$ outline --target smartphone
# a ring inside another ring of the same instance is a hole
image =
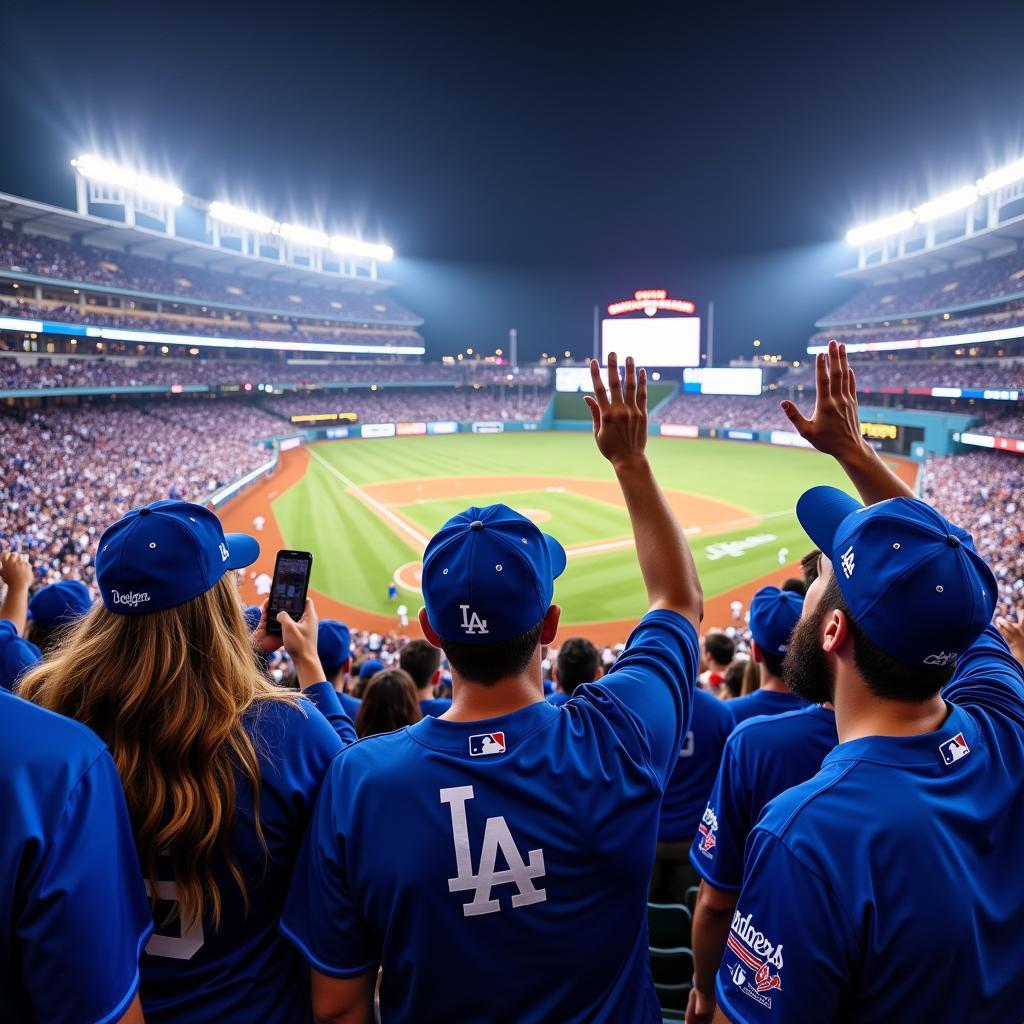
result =
[[[279,550],[276,559],[268,608],[266,628],[268,633],[280,635],[282,631],[276,616],[282,611],[287,612],[293,620],[300,620],[304,610],[313,559],[311,552],[294,550]]]

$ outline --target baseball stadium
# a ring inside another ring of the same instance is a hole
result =
[[[100,149],[62,167],[76,200],[67,207],[0,192],[0,821],[27,832],[0,870],[37,889],[0,906],[29,920],[1,929],[0,1019],[18,1024],[182,1022],[544,1024],[784,1021],[1006,1020],[1024,976],[1007,958],[1024,903],[1005,888],[1019,873],[1024,674],[1024,161],[985,169],[975,184],[849,231],[838,281],[846,295],[784,352],[715,335],[715,303],[680,281],[634,280],[624,292],[593,294],[593,319],[543,353],[511,331],[484,344],[451,346],[407,300],[401,260],[382,237],[265,213],[272,205],[191,194],[169,176]],[[947,914],[957,959],[913,973]],[[955,968],[963,991],[953,1018],[938,1012],[931,979]],[[56,748],[64,758],[45,799],[29,793]],[[49,909],[70,892],[86,907],[70,924]],[[458,977],[422,966],[440,945]],[[962,946],[988,929],[993,937],[975,963]],[[789,994],[843,976],[822,998]],[[66,956],[46,925],[76,938]],[[119,907],[118,928],[93,924]]]

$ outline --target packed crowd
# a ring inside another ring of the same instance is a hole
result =
[[[993,435],[1024,438],[1024,414],[1017,412],[1010,413],[998,412],[991,415],[983,421],[983,430]]]
[[[886,387],[914,388],[953,387],[987,389],[1024,389],[1024,361],[975,358],[964,358],[951,360],[915,358],[870,359],[853,356],[851,360],[859,388],[876,390]],[[780,383],[783,387],[796,386],[812,387],[814,380],[814,366],[812,362],[789,371]]]
[[[412,330],[398,331],[384,327],[374,330],[352,330],[349,323],[328,324],[321,321],[315,330],[307,321],[282,317],[271,323],[237,317],[228,318],[172,317],[151,313],[123,312],[114,307],[80,306],[71,304],[45,305],[20,301],[0,300],[0,316],[25,319],[42,319],[64,324],[122,328],[128,330],[156,332],[186,337],[206,337],[298,342],[315,344],[422,345],[422,337]]]
[[[1024,619],[1024,476],[1020,457],[996,452],[977,452],[963,455],[934,458],[927,463],[924,471],[922,497],[951,520],[964,524],[972,532],[977,548],[993,570],[999,585],[999,605],[997,614],[1015,613],[1018,618]]]
[[[355,413],[360,421],[365,423],[438,420],[540,420],[552,398],[549,390],[538,388],[524,388],[521,397],[518,388],[483,387],[444,387],[439,388],[386,388],[375,391],[339,391],[289,394],[268,398],[266,407],[282,418],[309,414]]]
[[[266,462],[268,456],[245,439],[282,432],[281,421],[248,404],[219,401],[215,403],[153,403],[144,408],[57,409],[31,414],[21,423],[8,417],[0,420],[0,462],[6,469],[0,480],[0,548],[30,553],[40,583],[69,579],[92,581],[92,561],[98,528],[139,504],[173,496],[201,502],[210,492]]]
[[[470,371],[460,366],[414,362],[363,363],[339,360],[317,362],[301,359],[286,361],[225,358],[141,358],[99,357],[23,360],[12,355],[0,358],[0,390],[7,388],[197,384],[330,384],[346,382],[363,384],[423,381],[455,383],[473,379]]]
[[[880,324],[850,324],[817,332],[809,340],[810,345],[825,345],[830,339],[849,344],[953,336],[1009,328],[1021,328],[1018,336],[1024,336],[1024,299],[1000,304],[997,308],[978,315],[968,316],[947,313],[918,319],[908,318],[893,314],[900,322],[884,321]],[[1013,338],[1008,344],[1013,344],[1017,338]]]
[[[248,276],[232,276],[183,264],[178,264],[36,235],[32,235],[0,228],[0,267],[68,282],[106,286],[165,297],[171,301],[216,303],[275,312],[313,314],[355,322],[417,323],[420,319],[391,297],[378,293],[344,291],[324,288],[305,289],[298,285],[273,283]]]
[[[751,396],[719,396],[684,394],[680,393],[659,407],[652,415],[653,422],[692,425],[702,425],[755,430],[778,429],[785,425],[779,410],[779,398],[773,395]]]
[[[1024,254],[1017,252],[949,270],[896,282],[866,287],[823,318],[820,322],[831,324],[849,324],[865,318],[888,317],[895,319],[916,313],[973,303],[981,305],[1024,292]]]

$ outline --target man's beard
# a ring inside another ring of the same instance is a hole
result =
[[[816,704],[831,703],[834,698],[834,682],[831,665],[821,646],[820,631],[823,614],[819,609],[811,616],[801,618],[793,631],[783,665],[783,676],[790,689],[807,702]]]

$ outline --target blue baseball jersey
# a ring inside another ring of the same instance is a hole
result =
[[[86,727],[0,690],[0,1008],[3,1024],[105,1024],[119,1020],[133,999],[139,984],[139,954],[153,926],[120,778],[105,745]]]
[[[557,689],[546,697],[548,702],[556,706],[562,706],[570,700],[571,695]]]
[[[450,699],[446,698],[429,698],[419,701],[421,713],[425,716],[437,717],[441,715],[451,708],[452,703]]]
[[[336,693],[342,707],[353,722],[359,711],[362,701],[346,693]]]
[[[184,929],[177,920],[166,923],[176,893],[170,870],[160,880],[154,914],[158,928],[148,943],[142,962],[142,997],[147,1023],[210,1021],[231,1024],[272,1021],[276,1024],[310,1024],[311,1004],[308,970],[300,955],[280,935],[278,923],[299,847],[319,790],[332,759],[354,735],[351,724],[338,703],[332,687],[326,681],[308,689],[297,705],[265,700],[244,721],[259,754],[261,781],[259,800],[260,821],[268,852],[261,846],[255,828],[252,789],[242,775],[237,776],[237,808],[229,845],[246,882],[249,909],[223,860],[214,864],[214,875],[222,900],[222,917],[217,929],[208,915],[196,928]]]
[[[820,769],[825,756],[838,744],[834,713],[813,704],[800,710],[749,719],[737,726],[728,739],[717,775],[690,849],[690,860],[698,874],[710,884],[721,890],[739,892],[743,881],[744,850],[749,835],[765,806],[780,793],[812,777]]]
[[[281,927],[319,972],[336,977],[358,976],[382,966],[381,1017],[386,1024],[426,1021],[557,1021],[564,1024],[661,1021],[648,963],[647,890],[654,859],[660,802],[690,716],[699,655],[696,631],[683,617],[666,610],[645,615],[613,670],[598,682],[580,687],[561,709],[543,700],[503,717],[467,723],[427,717],[412,727],[357,742],[336,758],[324,786],[293,880]]]
[[[755,716],[774,715],[805,708],[807,703],[790,691],[781,692],[758,689],[747,695],[727,701],[733,720],[737,724]]]
[[[697,689],[695,693],[693,711],[689,730],[685,734],[679,755],[663,799],[658,838],[660,842],[689,842],[695,835],[714,783],[726,741],[733,728],[733,719],[725,702],[707,692]]]
[[[1021,938],[1024,903],[1024,674],[995,629],[990,627],[959,661],[954,677],[943,693],[950,713],[939,731],[907,737],[870,736],[837,745],[815,777],[772,800],[753,832],[747,849],[744,879],[716,986],[720,1005],[733,1022],[1015,1021],[1020,1019],[1024,974]]]

